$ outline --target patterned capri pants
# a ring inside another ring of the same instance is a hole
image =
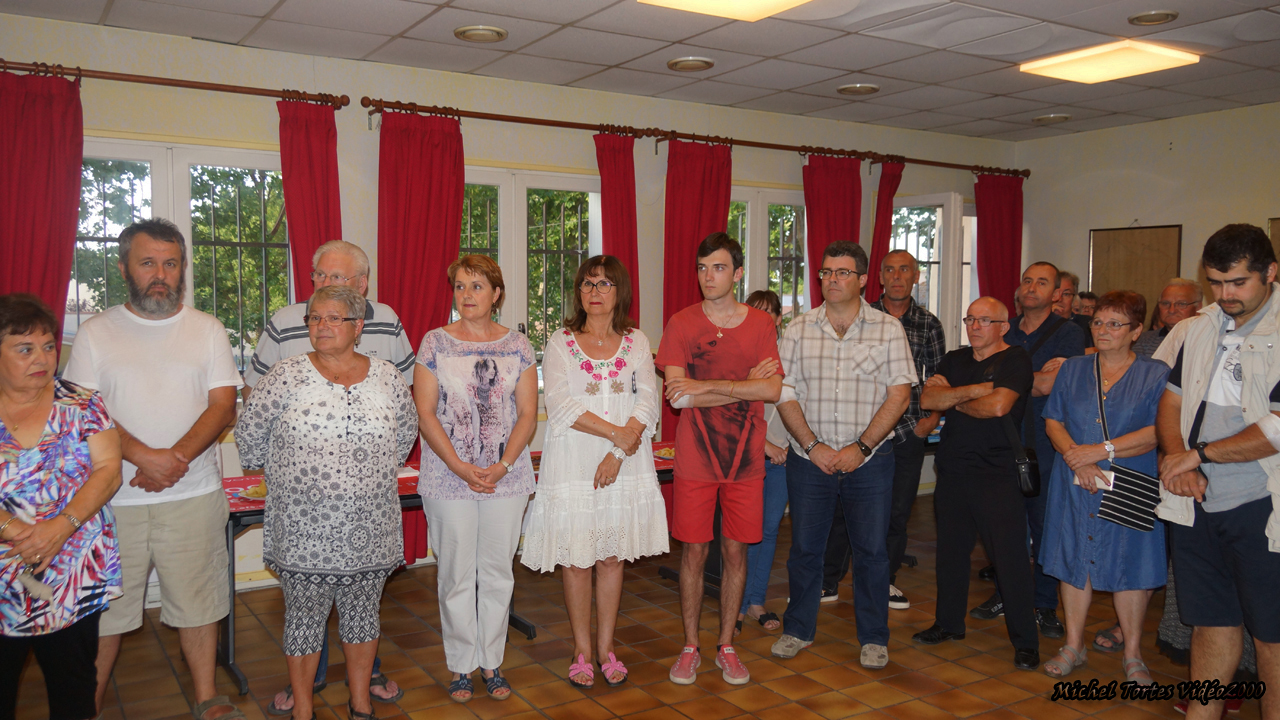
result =
[[[387,575],[342,578],[343,584],[332,584],[333,578],[308,575],[281,576],[285,610],[283,643],[286,656],[302,656],[321,652],[330,612],[336,604],[339,621],[339,636],[344,644],[358,644],[378,639],[380,635],[380,600]]]

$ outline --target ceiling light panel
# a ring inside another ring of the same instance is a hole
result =
[[[700,14],[728,18],[741,21],[754,22],[806,3],[809,0],[639,0],[640,3]]]
[[[1085,84],[1092,84],[1125,78],[1197,63],[1200,57],[1191,53],[1133,40],[1124,40],[1025,63],[1020,66],[1020,71]]]
[[[779,14],[778,19],[802,22],[854,32],[888,23],[945,4],[942,0],[877,0],[871,3],[864,0],[814,0],[809,3]]]
[[[1036,20],[960,4],[950,4],[864,31],[862,34],[942,49],[975,41],[1037,24]]]
[[[575,23],[579,27],[671,41],[677,41],[727,24],[730,20],[718,17],[688,13],[657,6],[633,2],[621,2]]]

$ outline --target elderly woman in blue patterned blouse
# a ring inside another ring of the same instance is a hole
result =
[[[350,689],[349,714],[353,720],[371,720],[369,681],[380,635],[379,600],[387,576],[403,562],[403,542],[396,476],[417,435],[417,416],[409,386],[391,363],[355,352],[365,315],[365,299],[346,286],[329,286],[316,291],[308,303],[306,321],[314,351],[278,362],[256,386],[234,432],[244,466],[265,468],[268,491],[264,533],[264,560],[281,578],[285,603],[284,644],[294,696],[293,718],[304,720],[313,717],[312,688],[329,611],[336,603]]]

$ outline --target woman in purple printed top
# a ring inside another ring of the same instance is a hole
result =
[[[0,690],[0,717],[14,716],[20,674],[29,651],[34,651],[47,683],[49,718],[83,720],[97,716],[95,703],[98,620],[110,600],[121,596],[121,577],[113,514],[106,504],[122,483],[120,438],[98,393],[54,377],[57,366],[58,330],[56,318],[43,303],[30,295],[0,295],[0,540]]]
[[[423,452],[419,485],[431,544],[437,558],[438,593],[446,663],[453,676],[448,690],[455,701],[468,702],[473,694],[471,675],[479,667],[489,696],[500,701],[511,697],[511,687],[500,671],[507,634],[508,610],[514,586],[512,563],[517,548],[525,508],[534,489],[534,475],[527,447],[536,429],[538,397],[536,361],[533,348],[526,337],[494,322],[492,316],[502,304],[506,291],[498,264],[485,255],[465,255],[447,269],[460,320],[425,334],[418,354],[413,386],[421,433],[432,452]]]

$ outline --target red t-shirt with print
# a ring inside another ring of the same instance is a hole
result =
[[[766,435],[763,402],[743,401],[713,408],[686,408],[679,411],[681,419],[676,434],[675,476],[683,479],[707,482],[749,481],[763,479],[765,472],[764,444]],[[736,327],[720,329],[709,320],[699,302],[673,315],[665,326],[655,364],[659,370],[669,366],[684,368],[687,377],[700,380],[746,380],[750,370],[766,358],[779,359],[775,324],[767,313],[748,306],[746,319]]]

